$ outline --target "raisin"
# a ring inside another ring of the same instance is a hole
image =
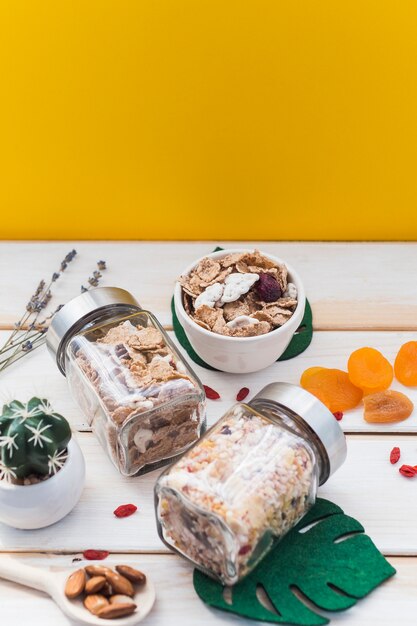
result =
[[[348,363],[348,371],[351,382],[357,387],[363,390],[364,395],[385,390],[390,386],[393,379],[393,368],[389,362],[378,350],[368,347],[364,347],[353,352],[349,358]]]
[[[306,375],[309,370],[306,371],[301,378],[301,383],[302,387],[314,395],[326,405],[332,413],[343,411],[354,408],[360,403],[363,394],[361,389],[354,386],[350,380],[347,373],[339,369],[313,368],[317,370]]]
[[[406,386],[417,386],[417,341],[411,341],[402,345],[396,357],[394,367],[395,375],[399,382]]]
[[[407,419],[411,414],[413,410],[413,404],[407,396],[400,392],[392,390],[387,390],[368,395],[364,397],[364,420],[370,423],[387,423],[401,421]]]

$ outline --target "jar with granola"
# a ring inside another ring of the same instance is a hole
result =
[[[155,489],[155,499],[158,533],[165,544],[190,560],[196,567],[227,585],[234,585],[253,569],[265,555],[306,513],[315,502],[317,490],[344,461],[346,454],[345,437],[338,423],[328,409],[312,395],[297,386],[284,383],[272,383],[264,388],[250,403],[237,403],[189,450],[159,477]]]
[[[121,289],[101,287],[82,294],[71,301],[55,314],[47,334],[47,347],[56,360],[59,369],[66,377],[71,391],[92,429],[115,465],[123,475],[128,476],[144,473],[167,463],[190,447],[205,430],[205,394],[201,383],[182,357],[153,314],[142,309],[131,294]]]

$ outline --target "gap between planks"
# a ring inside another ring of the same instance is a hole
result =
[[[74,550],[43,550],[35,549],[31,550],[26,548],[23,552],[16,549],[7,550],[3,548],[0,548],[0,555],[10,554],[17,555],[20,557],[24,557],[25,555],[33,557],[34,555],[39,557],[46,556],[64,556],[73,555],[75,558],[82,554],[82,550],[78,552],[74,552]],[[157,550],[144,550],[140,551],[136,550],[122,550],[118,549],[115,551],[110,551],[110,555],[149,555],[168,556],[170,557],[178,555],[171,551]]]
[[[367,431],[360,431],[356,430],[352,431],[344,427],[344,434],[351,436],[360,436],[371,437],[376,435],[386,437],[398,435],[399,436],[417,436],[417,431],[395,431],[393,430],[389,431],[374,429]],[[85,424],[76,424],[72,426],[74,431],[78,434],[86,434],[88,435],[93,434],[91,427]]]
[[[417,323],[413,326],[397,324],[389,327],[384,325],[369,326],[347,325],[324,326],[318,325],[313,327],[314,332],[390,332],[415,332],[417,329]],[[14,324],[0,323],[0,331],[12,331],[15,329]],[[174,331],[173,326],[169,324],[162,324],[165,331]],[[27,326],[22,326],[22,330],[28,330]]]
[[[34,557],[51,556],[61,557],[59,556],[72,556],[76,558],[83,554],[82,550],[75,552],[72,550],[58,550],[54,549],[48,550],[43,550],[35,549],[31,550],[27,548],[23,551],[16,549],[7,550],[3,548],[0,548],[0,555],[15,555],[23,558],[26,556]],[[110,556],[125,555],[142,555],[170,557],[178,557],[179,555],[172,551],[156,550],[122,550],[118,549],[115,551],[110,551]],[[417,557],[417,553],[413,551],[394,551],[390,550],[385,552],[381,550],[381,553],[387,558],[401,558],[412,559]],[[367,535],[366,530],[363,534]]]

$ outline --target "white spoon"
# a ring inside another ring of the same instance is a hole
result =
[[[107,620],[93,615],[83,606],[81,597],[70,601],[65,595],[64,591],[67,578],[76,569],[67,569],[54,567],[46,568],[39,568],[23,564],[19,560],[1,556],[0,561],[0,577],[41,591],[49,594],[64,613],[70,618],[84,624],[104,626],[109,623],[113,623],[118,626],[132,626],[145,618],[152,608],[155,600],[155,589],[153,583],[148,580],[143,587],[138,587],[133,599],[137,605],[136,611],[129,616]],[[104,562],[100,561],[96,563],[102,566]],[[95,564],[91,560],[88,564]]]

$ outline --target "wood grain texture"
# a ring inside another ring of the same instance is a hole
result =
[[[251,394],[248,399],[269,382],[282,381],[298,384],[302,373],[306,368],[317,365],[346,369],[347,357],[355,349],[369,344],[381,350],[392,363],[401,344],[412,339],[417,340],[417,332],[402,332],[316,331],[311,345],[305,352],[294,359],[276,363],[263,371],[241,376],[210,371],[189,361],[202,382],[216,389],[221,395],[220,401],[207,401],[207,415],[209,424],[214,423],[230,406],[235,400],[238,390],[244,386],[249,387]],[[76,430],[90,430],[74,400],[70,396],[65,379],[59,372],[46,347],[43,346],[0,374],[0,402],[8,401],[16,397],[27,399],[33,395],[43,395],[48,397],[60,412],[68,418]],[[362,404],[354,410],[347,412],[340,424],[347,433],[417,433],[417,408],[409,419],[402,422],[390,424],[369,424],[364,421]],[[409,396],[417,407],[417,388],[406,388],[394,380],[393,388],[404,392]],[[8,331],[0,331],[0,342],[8,336]],[[169,335],[177,343],[173,331]],[[179,347],[182,353],[188,358],[184,351]]]
[[[85,457],[87,469],[87,482],[79,504],[64,520],[52,527],[29,532],[18,531],[0,524],[0,550],[32,551],[75,552],[90,548],[107,549],[111,551],[142,552],[167,551],[157,536],[154,514],[153,487],[160,470],[135,478],[122,478],[103,452],[98,442],[91,433],[80,433],[77,437]],[[417,537],[414,524],[409,521],[417,518],[416,482],[402,477],[394,466],[389,463],[389,453],[394,445],[401,446],[403,463],[417,464],[417,445],[414,437],[404,436],[348,435],[348,458],[344,465],[319,491],[319,495],[336,502],[349,514],[361,522],[380,550],[389,555],[417,555]],[[128,518],[116,519],[112,512],[119,504],[131,503],[138,505],[140,511]]]
[[[68,517],[52,527],[35,531],[17,531],[0,524],[0,552],[32,553],[23,557],[40,566],[71,566],[72,558],[86,548],[102,548],[128,554],[110,557],[115,562],[131,561],[151,575],[157,587],[158,601],[146,623],[155,626],[177,623],[186,626],[237,623],[237,619],[208,608],[197,597],[191,585],[192,566],[167,551],[157,536],[153,506],[153,487],[160,470],[144,476],[130,479],[122,478],[105,455],[68,391],[65,378],[61,376],[47,350],[43,347],[0,375],[0,401],[45,394],[70,421],[86,458],[87,482],[80,502]],[[304,280],[314,310],[316,330],[311,347],[296,359],[275,364],[266,370],[242,377],[214,372],[193,365],[201,380],[221,393],[221,400],[207,403],[208,424],[217,420],[234,401],[237,391],[243,386],[249,387],[252,395],[266,384],[275,380],[297,383],[303,370],[314,365],[344,368],[351,351],[366,344],[380,349],[392,362],[400,345],[408,340],[417,340],[417,286],[409,277],[408,268],[414,267],[417,260],[417,244],[382,244],[260,243],[261,248],[281,256],[297,268]],[[341,424],[347,434],[348,458],[345,464],[320,490],[319,494],[336,502],[350,515],[362,522],[366,531],[398,570],[398,574],[351,610],[330,616],[333,623],[387,626],[401,622],[402,626],[414,626],[417,607],[415,584],[417,573],[417,538],[412,520],[417,518],[416,479],[407,480],[397,472],[401,463],[417,464],[417,419],[415,411],[409,419],[398,424],[377,426],[365,423],[359,408],[345,414]],[[113,243],[90,242],[76,244],[80,257],[69,267],[64,281],[56,283],[55,305],[77,295],[101,257],[108,261],[105,283],[127,288],[169,328],[171,321],[169,306],[174,280],[185,266],[214,247],[215,243]],[[27,300],[41,277],[50,275],[71,246],[66,243],[2,243],[0,247],[0,327],[9,327],[19,317]],[[0,581],[1,624],[29,623],[35,626],[56,626],[71,624],[53,603],[42,594]],[[139,511],[130,518],[116,519],[112,513],[116,506],[128,502],[138,504]],[[401,462],[393,467],[389,462],[389,453],[393,446],[401,446]],[[417,389],[406,389],[394,381],[393,388],[403,391],[417,404]],[[8,336],[4,330],[0,335],[0,344]],[[255,622],[238,620],[247,626]]]
[[[313,308],[315,329],[417,329],[417,283],[409,279],[408,269],[415,267],[417,260],[417,244],[344,243],[184,242],[171,243],[143,242],[75,242],[74,246],[80,255],[69,268],[64,279],[56,283],[54,304],[64,303],[80,292],[80,287],[95,268],[96,261],[103,258],[108,262],[108,269],[103,284],[122,287],[132,292],[143,306],[153,311],[164,325],[171,325],[169,305],[175,279],[191,262],[209,252],[217,245],[235,247],[259,247],[284,259],[298,270]],[[10,326],[20,317],[27,301],[42,277],[48,278],[59,266],[61,260],[72,246],[69,242],[50,243],[40,242],[0,242],[0,327]]]
[[[237,618],[207,606],[199,599],[192,586],[192,566],[175,555],[140,555],[130,556],[113,554],[106,560],[106,564],[114,565],[126,562],[142,569],[152,579],[156,586],[157,598],[154,608],[144,622],[148,626],[167,626],[171,624],[180,624],[184,626],[214,626],[227,624],[245,626],[258,624],[259,622]],[[417,601],[415,591],[415,581],[417,577],[417,558],[396,558],[387,559],[397,570],[397,574],[351,608],[339,613],[322,613],[330,619],[332,624],[351,626],[392,626],[397,623],[403,626],[415,626],[415,616],[417,609]],[[1,626],[13,626],[18,618],[19,623],[34,626],[76,626],[75,622],[69,621],[50,598],[42,593],[0,580],[0,604],[2,608]],[[26,555],[18,558],[31,565],[41,567],[72,568],[79,567],[80,563],[72,563],[73,554],[64,556]]]

